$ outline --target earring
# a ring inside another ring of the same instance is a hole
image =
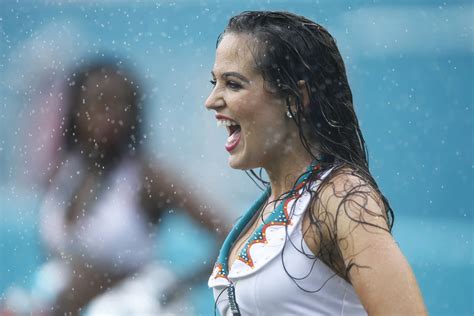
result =
[[[291,113],[289,109],[286,111],[286,116],[291,119],[293,118],[293,114]]]

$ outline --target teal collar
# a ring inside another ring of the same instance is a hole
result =
[[[237,259],[245,263],[253,268],[253,261],[248,252],[249,247],[254,243],[265,242],[265,228],[270,225],[276,225],[285,226],[289,223],[290,219],[284,206],[287,200],[295,196],[298,192],[306,183],[308,179],[313,173],[321,171],[321,165],[315,160],[300,177],[292,189],[278,204],[275,208],[265,220],[250,237],[246,242]],[[231,249],[245,228],[269,197],[271,193],[271,189],[269,186],[265,191],[246,213],[239,219],[225,240],[220,250],[214,269],[216,271],[213,278],[223,278],[228,280],[227,276],[229,272],[228,265],[229,254]]]

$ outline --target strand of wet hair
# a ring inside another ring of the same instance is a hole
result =
[[[217,316],[217,307],[219,299],[221,296],[231,285],[227,286],[219,293],[214,302],[214,316]]]
[[[254,183],[261,191],[265,191],[267,189],[268,185],[268,183],[257,175],[254,170],[250,169],[252,170],[245,170],[246,175],[251,179]],[[256,181],[260,181],[260,185],[258,182]]]

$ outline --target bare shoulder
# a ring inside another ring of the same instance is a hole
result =
[[[412,271],[408,263],[390,232],[389,206],[371,178],[363,172],[348,168],[334,169],[323,181],[317,191],[316,198],[309,213],[318,225],[314,225],[312,220],[307,227],[315,227],[312,231],[326,230],[326,247],[322,246],[321,254],[326,251],[333,255],[334,260],[330,261],[332,267],[351,283],[365,308],[369,314],[378,315],[425,315],[426,313],[421,295]],[[400,304],[395,302],[405,302]]]
[[[344,231],[358,225],[381,229],[387,231],[389,230],[389,224],[386,207],[383,200],[383,197],[377,187],[364,172],[347,167],[334,169],[323,181],[318,189],[318,197],[313,204],[311,211],[318,217],[323,216],[329,220],[328,224],[330,229],[337,233],[340,237],[349,232]]]
[[[382,196],[376,187],[364,173],[348,167],[336,167],[326,176],[315,190],[310,206],[303,221],[303,232],[305,241],[314,254],[316,254],[338,274],[347,280],[350,263],[346,261],[357,251],[353,244],[364,240],[364,247],[375,239],[375,235],[385,235],[390,236],[389,222]]]
[[[159,189],[164,190],[178,185],[178,178],[163,161],[144,157],[145,158],[141,158],[141,164],[143,179],[146,184],[156,189],[161,188]]]

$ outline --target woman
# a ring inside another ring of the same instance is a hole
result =
[[[146,159],[143,144],[145,138],[143,130],[143,100],[140,94],[140,86],[132,74],[120,62],[100,60],[81,67],[72,73],[68,79],[69,93],[65,94],[66,102],[62,127],[64,143],[58,148],[59,160],[41,211],[41,235],[52,257],[60,260],[64,281],[51,308],[58,316],[68,312],[76,314],[95,298],[130,277],[135,277],[142,272],[153,259],[155,225],[159,223],[164,210],[175,208],[186,210],[195,219],[214,233],[216,221],[210,219],[206,204],[187,186],[185,181],[162,163],[155,163]],[[158,303],[160,297],[152,297]]]
[[[258,314],[267,315],[334,315],[391,314],[404,315],[427,314],[414,276],[407,262],[390,233],[393,221],[392,210],[369,171],[366,148],[353,107],[351,93],[342,59],[333,38],[323,27],[303,17],[284,12],[245,12],[231,18],[223,34],[219,37],[211,82],[214,86],[205,107],[215,111],[218,124],[226,126],[229,134],[225,147],[229,154],[229,163],[232,168],[242,169],[263,168],[270,179],[264,194],[236,224],[223,245],[208,285],[214,289],[216,305],[222,315]]]

